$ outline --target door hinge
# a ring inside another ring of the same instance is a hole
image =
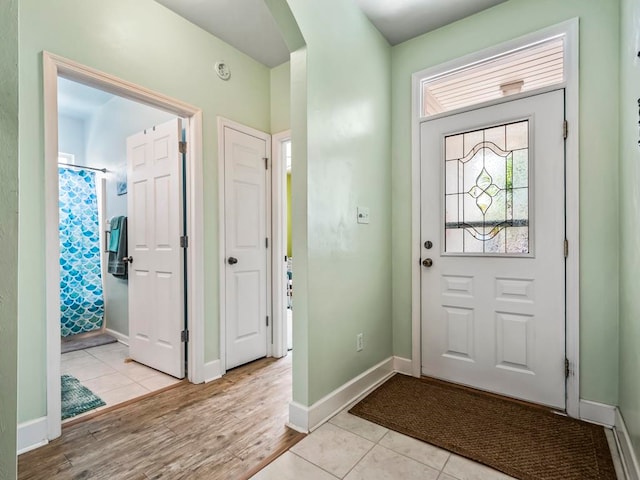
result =
[[[265,165],[265,170],[268,170],[268,159],[267,157],[263,157],[263,158]]]
[[[564,242],[564,257],[567,258],[569,253],[569,243],[567,239],[565,239]]]
[[[569,378],[571,372],[570,371],[570,364],[568,358],[565,358],[565,378]]]
[[[187,152],[187,142],[185,141],[180,141],[179,144],[179,153],[184,154],[188,153]]]
[[[268,248],[269,246],[269,239],[267,236],[265,239],[265,248]]]
[[[181,332],[181,342],[185,343],[189,341],[189,331],[186,329]]]
[[[268,328],[269,324],[269,316],[266,316],[266,325]]]
[[[180,237],[180,247],[183,248],[188,248],[188,236],[185,235]]]
[[[568,122],[569,121],[565,120],[563,122],[563,138],[566,139],[567,139],[568,135]]]

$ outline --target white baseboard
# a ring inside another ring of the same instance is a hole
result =
[[[37,419],[19,424],[17,430],[17,454],[19,455],[48,444],[48,440],[47,417],[42,417]]]
[[[616,420],[616,407],[610,405],[584,400],[581,399],[579,403],[579,415],[580,419],[591,423],[595,423],[610,428],[614,427]]]
[[[413,360],[401,357],[395,356],[393,358],[393,368],[395,372],[411,376],[413,375],[413,366],[412,361]]]
[[[369,369],[324,397],[309,407],[304,406],[296,402],[290,402],[290,412],[288,425],[295,430],[305,433],[312,431],[350,404],[365,396],[391,376],[394,372],[392,356]]]
[[[205,383],[218,379],[222,377],[221,366],[221,361],[218,359],[204,364],[204,375],[203,375]]]
[[[614,431],[622,459],[623,466],[628,480],[640,480],[640,466],[627,429],[620,411],[617,407],[615,410],[615,427]]]
[[[123,344],[128,346],[129,344],[129,337],[114,330],[107,328],[105,328],[105,332],[114,337],[118,342],[123,343]]]

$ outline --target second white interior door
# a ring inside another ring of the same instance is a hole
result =
[[[267,199],[268,171],[266,167],[269,146],[267,140],[224,126],[225,206],[225,314],[225,334],[226,364],[227,369],[267,356],[267,323],[268,307],[267,260],[269,251],[267,241]]]

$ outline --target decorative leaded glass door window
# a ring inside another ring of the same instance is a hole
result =
[[[530,255],[529,176],[529,120],[525,120],[497,126],[445,136],[445,254],[491,254]]]

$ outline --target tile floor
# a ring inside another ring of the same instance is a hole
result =
[[[253,480],[333,480],[338,479],[355,480],[401,479],[411,480],[506,480],[512,477],[444,450],[390,430],[350,414],[345,410],[317,429],[283,455],[252,477]],[[619,469],[620,465],[615,452],[614,461],[620,479],[624,478]]]
[[[62,354],[61,365],[61,373],[75,376],[81,383],[92,391],[104,401],[107,405],[63,421],[64,423],[84,415],[89,414],[166,387],[181,381],[144,365],[133,362],[124,362],[129,354],[128,346],[121,343],[114,343]]]

